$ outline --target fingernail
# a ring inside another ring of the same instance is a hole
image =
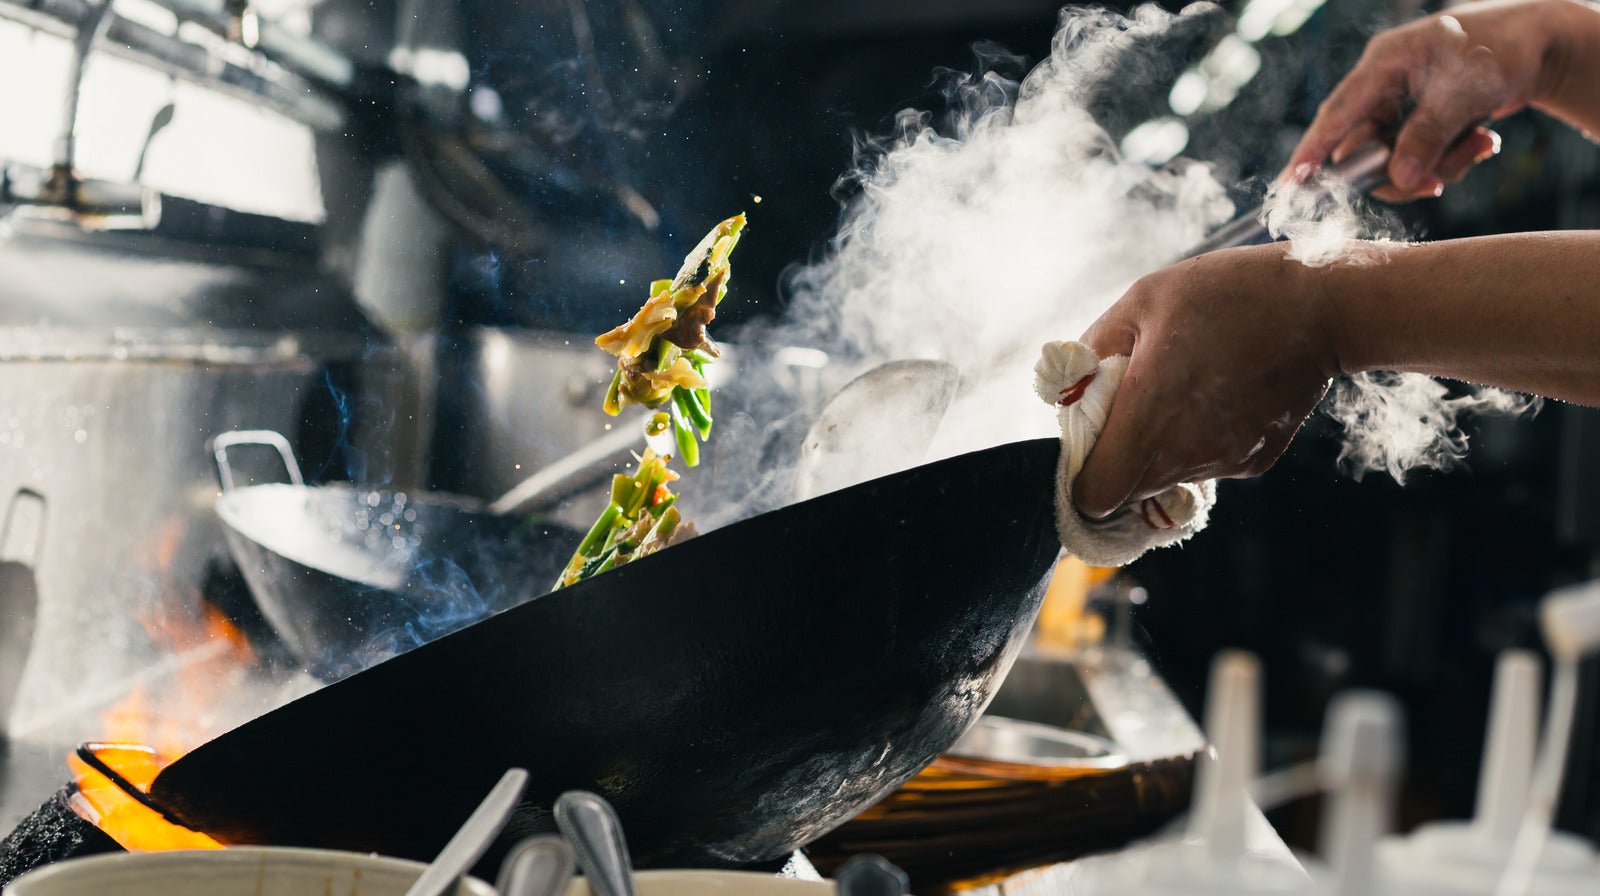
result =
[[[1481,162],[1493,156],[1498,155],[1501,150],[1502,144],[1502,140],[1497,131],[1490,130],[1486,132],[1490,138],[1490,146],[1484,153],[1480,154],[1476,160]]]
[[[1403,157],[1396,160],[1393,167],[1393,175],[1396,186],[1403,190],[1414,191],[1420,186],[1426,174],[1420,162],[1410,157]]]
[[[1316,165],[1309,163],[1302,163],[1285,172],[1282,181],[1292,185],[1298,185],[1303,184],[1310,179],[1316,169]]]

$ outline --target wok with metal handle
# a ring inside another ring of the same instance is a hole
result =
[[[168,813],[225,842],[334,846],[429,858],[505,767],[526,767],[532,776],[508,837],[552,829],[548,808],[560,793],[578,788],[598,792],[617,807],[640,865],[736,865],[774,860],[834,828],[908,779],[955,741],[983,711],[1024,642],[1058,549],[1051,506],[1059,443],[1049,439],[1004,445],[904,471],[735,523],[496,615],[340,681],[229,732],[176,761],[157,777],[150,794]]]
[[[429,494],[364,490],[341,484],[306,486],[286,438],[270,431],[225,432],[211,440],[222,492],[215,504],[230,550],[261,611],[293,655],[318,677],[333,681],[547,591],[582,535],[574,529],[485,513]],[[278,453],[289,483],[237,487],[228,456],[230,449],[248,445],[269,447]]]

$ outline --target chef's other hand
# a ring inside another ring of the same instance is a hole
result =
[[[1398,201],[1439,194],[1445,184],[1458,181],[1477,163],[1497,153],[1500,139],[1483,124],[1532,104],[1576,124],[1595,113],[1595,99],[1574,92],[1572,68],[1591,65],[1585,60],[1574,65],[1574,52],[1586,56],[1600,51],[1600,9],[1576,0],[1491,0],[1463,5],[1375,35],[1356,65],[1326,98],[1284,170],[1283,178],[1299,181],[1327,159],[1339,160],[1359,146],[1398,127],[1388,171],[1391,183],[1373,193],[1381,199]],[[1585,84],[1580,93],[1594,93]]]
[[[1257,475],[1273,466],[1340,368],[1311,270],[1286,257],[1285,243],[1218,251],[1197,257],[1142,278],[1083,334],[1082,340],[1103,357],[1122,353],[1132,356],[1105,425],[1076,480],[1073,498],[1082,514],[1100,519],[1127,503],[1155,495],[1178,482]]]

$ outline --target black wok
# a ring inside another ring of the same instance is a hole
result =
[[[600,792],[617,807],[641,865],[728,865],[770,861],[829,831],[905,781],[957,739],[986,706],[1025,639],[1058,548],[1051,509],[1058,444],[1052,439],[1005,445],[905,471],[733,524],[566,589],[545,595],[340,681],[225,734],[173,763],[156,778],[150,794],[170,815],[225,842],[337,847],[430,858],[507,766],[528,768],[531,781],[508,837],[551,827],[548,808],[560,792],[578,787]]]
[[[227,432],[212,441],[224,490],[215,503],[232,554],[261,611],[293,655],[315,675],[333,681],[548,591],[582,534],[574,530],[481,512],[446,498],[419,493],[363,490],[340,484],[305,486],[286,440],[275,432]],[[226,452],[238,445],[261,445],[278,451],[291,482],[235,488]]]

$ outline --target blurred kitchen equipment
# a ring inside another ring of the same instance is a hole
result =
[[[230,549],[263,614],[294,655],[317,677],[338,679],[546,591],[582,535],[559,526],[483,513],[474,504],[422,492],[374,491],[339,483],[307,487],[285,437],[267,431],[232,431],[210,440],[223,492],[214,501]],[[289,482],[236,487],[228,450],[247,445],[268,446],[278,454]]]
[[[836,875],[836,885],[838,896],[904,896],[909,890],[909,881],[904,872],[880,856],[872,855],[860,855],[847,862]]]
[[[1379,142],[1372,142],[1361,147],[1342,160],[1325,166],[1323,176],[1331,181],[1342,182],[1347,189],[1356,194],[1365,194],[1388,182],[1386,170],[1391,151],[1389,147]],[[1238,215],[1230,222],[1219,228],[1183,255],[1185,259],[1220,249],[1268,242],[1272,237],[1267,228],[1264,204],[1259,204]]]
[[[744,871],[678,870],[640,871],[635,877],[640,896],[704,896],[710,892],[724,896],[835,896],[834,887],[828,882],[784,877],[768,873]],[[594,892],[583,877],[574,878],[564,896],[594,896]]]
[[[633,455],[642,452],[644,439],[640,429],[630,422],[621,424],[615,430],[559,460],[540,469],[489,505],[487,510],[494,515],[515,515],[547,510],[569,497],[608,478],[630,462]]]
[[[33,489],[19,488],[8,503],[3,522],[0,526],[0,551],[16,552],[12,537],[18,531],[16,522],[19,505],[35,505],[34,531],[24,559],[0,559],[0,741],[8,732],[8,723],[32,643],[38,608],[37,568],[43,551],[47,508],[45,498]]]
[[[568,789],[593,789],[616,806],[640,864],[691,863],[733,865],[775,860],[841,823],[905,781],[957,739],[984,709],[1024,641],[1057,553],[1050,499],[1059,441],[1045,439],[1010,444],[929,464],[726,526],[573,586],[539,597],[297,700],[190,752],[161,772],[151,798],[185,823],[227,842],[336,843],[403,856],[427,855],[445,835],[440,819],[461,815],[487,786],[485,768],[528,767],[530,802],[547,806]],[[339,744],[338,750],[303,750],[307,742]],[[420,778],[427,787],[396,786]]]
[[[324,850],[277,848],[239,848],[222,850],[193,850],[115,854],[75,859],[45,866],[16,879],[3,890],[4,896],[302,896],[309,893],[337,893],[341,896],[401,896],[425,869],[421,863],[374,855]],[[495,896],[495,890],[480,879],[464,878],[446,891],[454,896]]]
[[[1112,658],[1099,649],[1065,652],[1028,649],[1017,659],[988,710],[972,730],[916,777],[866,811],[807,847],[807,855],[823,873],[835,874],[853,855],[881,854],[910,875],[913,893],[959,890],[1014,869],[1030,869],[1120,847],[1156,832],[1189,804],[1195,755],[1205,748],[1204,738],[1180,703],[1143,660],[1134,655]]]
[[[435,485],[443,490],[483,498],[494,513],[547,512],[631,464],[631,453],[644,447],[640,420],[629,415],[614,419],[598,411],[615,367],[615,359],[594,347],[592,338],[552,332],[481,327],[452,332],[442,343],[439,355],[441,394],[453,397],[438,419],[433,448]],[[724,346],[724,358],[710,369],[712,388],[738,383],[743,373],[738,346]],[[586,528],[604,506],[603,498],[599,506],[562,507],[556,519]]]
[[[568,791],[555,800],[554,815],[557,827],[572,846],[579,866],[596,896],[636,896],[632,874],[632,864],[621,822],[611,805],[598,795],[587,791]]]
[[[424,872],[406,892],[405,896],[444,896],[484,853],[507,823],[526,785],[528,776],[526,770],[514,768],[507,770],[496,785],[450,839]]]
[[[824,403],[802,441],[794,482],[794,499],[802,500],[920,464],[961,382],[959,371],[953,364],[938,360],[912,359],[883,363],[854,378]]]
[[[1032,767],[1094,769],[1117,768],[1127,765],[1128,759],[1107,739],[1083,732],[1066,730],[1047,725],[985,714],[945,753],[947,757],[977,762]]]
[[[326,434],[322,450],[360,452],[369,474],[404,487],[415,482],[421,462],[403,435],[411,387],[400,361],[343,291],[301,259],[274,254],[202,248],[131,233],[85,234],[69,226],[17,219],[0,245],[0,368],[0,446],[9,461],[0,472],[0,495],[27,488],[48,496],[56,527],[37,560],[38,610],[32,650],[11,719],[13,735],[24,736],[64,723],[77,741],[98,713],[150,669],[172,658],[153,621],[198,617],[202,589],[234,568],[211,506],[217,490],[204,439],[225,429],[272,429],[297,435],[308,448],[319,446],[312,432]]]
[[[495,886],[502,896],[560,896],[570,885],[575,865],[572,849],[560,836],[545,834],[527,838],[514,847],[503,862]]]

